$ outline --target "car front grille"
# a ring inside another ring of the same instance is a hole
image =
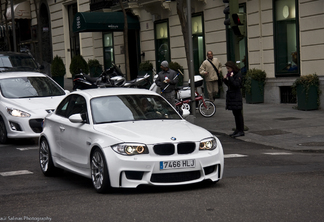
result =
[[[194,142],[188,142],[184,143],[179,143],[177,147],[178,151],[178,154],[188,154],[194,152],[195,148],[196,147]]]
[[[154,146],[153,148],[154,152],[158,155],[173,155],[175,153],[175,149],[174,144],[166,143],[168,144],[159,144]]]
[[[43,119],[31,119],[29,122],[29,124],[32,130],[36,133],[41,133],[43,129],[42,126]]]
[[[151,178],[151,182],[162,183],[172,183],[189,181],[197,179],[201,178],[200,177],[200,171],[190,171],[188,172],[169,173],[157,174],[152,174]]]
[[[175,154],[175,145],[171,143],[167,143],[165,144],[158,144],[153,147],[155,154],[160,155],[171,155]],[[189,154],[195,151],[196,145],[194,142],[182,142],[184,143],[179,143],[177,146],[177,153],[180,154]]]

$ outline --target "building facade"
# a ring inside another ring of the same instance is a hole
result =
[[[320,78],[323,91],[324,75],[321,64],[324,60],[324,0],[239,0],[239,11],[246,14],[246,36],[239,41],[239,55],[235,57],[235,52],[233,48],[233,33],[230,27],[224,25],[225,15],[222,10],[228,5],[221,0],[191,0],[191,20],[194,62],[194,69],[196,74],[201,63],[206,57],[206,52],[211,50],[223,65],[229,60],[239,58],[238,65],[242,68],[250,69],[255,68],[263,70],[267,73],[264,98],[266,103],[290,103],[292,98],[284,99],[285,95],[290,93],[290,87],[298,76],[316,73]],[[53,57],[57,55],[63,58],[67,68],[67,77],[71,76],[68,68],[74,55],[81,54],[86,60],[96,58],[106,69],[113,63],[121,66],[122,71],[126,73],[125,62],[125,50],[123,34],[123,30],[117,23],[123,23],[122,19],[115,17],[109,19],[109,13],[122,11],[118,0],[29,0],[30,9],[31,45],[45,49],[42,61],[50,62]],[[184,67],[184,80],[188,80],[189,76],[182,29],[177,11],[177,2],[162,0],[129,0],[122,3],[129,17],[129,24],[134,21],[134,26],[128,31],[128,45],[130,53],[130,70],[132,78],[136,76],[139,63],[148,60],[158,71],[160,62],[164,60],[176,62]],[[36,42],[32,32],[40,26],[42,40]],[[2,11],[5,9],[3,1],[1,1]],[[14,1],[15,5],[26,1]],[[98,27],[96,23],[103,23],[103,27]],[[324,104],[323,96],[320,96],[321,104]],[[224,65],[223,73],[227,72]],[[106,13],[106,17],[99,17]]]

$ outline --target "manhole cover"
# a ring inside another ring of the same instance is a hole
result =
[[[306,143],[301,143],[297,145],[304,146],[323,146],[324,148],[324,142],[310,142]]]
[[[250,132],[256,134],[263,136],[267,136],[280,135],[290,133],[282,130],[277,129],[273,129],[273,130],[256,131],[254,131]]]
[[[278,118],[274,120],[278,120],[283,121],[298,120],[302,118],[290,117],[286,117],[284,118]]]

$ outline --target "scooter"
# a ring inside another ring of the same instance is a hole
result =
[[[80,73],[75,75],[74,79],[73,80],[73,90],[82,89],[101,88],[112,87],[113,85],[108,75],[105,71],[98,77],[92,77],[89,75],[82,73],[82,70],[80,70]]]

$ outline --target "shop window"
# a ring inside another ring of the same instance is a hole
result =
[[[169,37],[168,23],[167,21],[163,21],[161,22],[156,22],[155,25],[155,35],[156,55],[156,62],[157,72],[161,71],[160,66],[161,62],[165,60],[169,62],[170,62],[170,56]]]
[[[104,33],[103,36],[103,40],[104,58],[104,66],[105,70],[111,67],[111,66],[114,62],[114,56],[113,39],[113,34],[112,32],[110,33]]]
[[[276,76],[290,76],[299,75],[299,66],[300,68],[299,56],[298,19],[298,12],[297,7],[296,0],[275,0],[274,3],[274,36],[275,58],[275,66]]]
[[[204,46],[204,35],[203,18],[202,14],[198,14],[200,15],[193,15],[192,18],[192,33],[193,47],[194,67],[195,75],[198,75],[199,73],[199,68],[202,62],[205,60],[206,56]]]

